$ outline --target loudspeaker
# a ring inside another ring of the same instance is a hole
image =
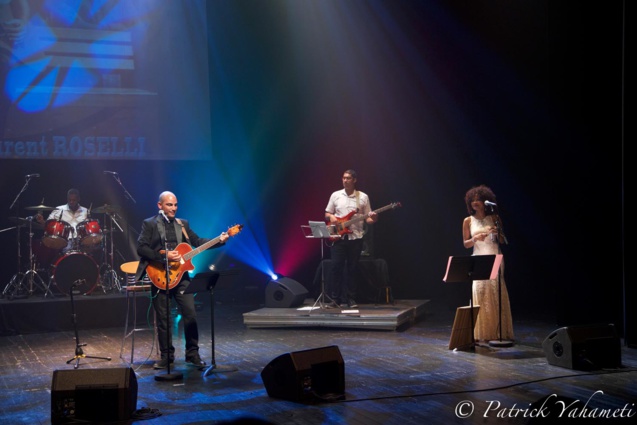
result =
[[[304,301],[308,291],[303,285],[296,281],[287,277],[283,277],[269,282],[266,288],[265,295],[265,306],[275,308],[287,308],[300,306]]]
[[[317,401],[331,401],[344,399],[345,395],[344,361],[337,346],[328,346],[323,348],[312,349],[283,354],[272,360],[261,372],[262,379],[269,396],[295,402],[306,403]]]
[[[592,370],[604,368],[616,368],[621,366],[621,346],[618,334],[613,324],[606,324],[602,325],[576,326],[562,327],[549,334],[543,342],[542,347],[547,358],[549,364],[577,370]]]
[[[138,386],[135,374],[132,368],[110,368],[106,369],[91,369],[55,370],[53,373],[51,391],[51,424],[87,421],[116,421],[129,420],[137,405]]]

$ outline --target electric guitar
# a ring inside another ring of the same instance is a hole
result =
[[[334,223],[328,221],[326,223],[330,232],[330,234],[334,235],[334,239],[337,239],[341,236],[352,233],[352,231],[348,227],[357,222],[365,220],[368,216],[366,215],[359,215],[353,218],[352,218],[356,213],[356,211],[352,211],[343,217],[337,217],[337,221]],[[395,202],[373,211],[374,213],[378,214],[385,211],[399,207],[401,207],[401,202]]]
[[[169,272],[170,280],[167,289],[171,289],[179,283],[184,273],[196,269],[192,263],[192,258],[198,254],[220,242],[221,235],[209,241],[194,249],[187,243],[181,243],[174,249],[180,253],[182,257],[180,261],[170,262]],[[163,263],[155,262],[150,262],[146,268],[146,272],[150,280],[159,289],[166,290],[166,269]],[[227,234],[232,237],[239,233],[244,225],[235,225],[228,229]],[[165,251],[161,250],[162,254],[165,254]]]

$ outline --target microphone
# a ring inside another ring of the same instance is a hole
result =
[[[497,206],[497,204],[493,202],[486,200],[485,199],[484,204],[487,206],[495,206],[493,207]]]
[[[170,223],[170,221],[163,210],[159,210],[159,214],[161,214],[163,216],[167,223]]]
[[[28,174],[30,175],[26,175],[25,178],[40,177],[40,174]]]
[[[105,171],[102,173],[107,174],[118,175],[118,173],[117,172],[109,171]]]

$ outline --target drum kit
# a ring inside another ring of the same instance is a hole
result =
[[[100,288],[105,294],[109,291],[122,292],[121,279],[113,269],[114,251],[113,240],[114,224],[122,231],[114,217],[120,208],[106,204],[101,207],[93,209],[92,213],[105,214],[110,225],[108,229],[101,229],[99,220],[90,217],[78,224],[75,228],[67,222],[60,219],[49,219],[42,223],[36,220],[34,216],[24,218],[11,216],[8,220],[18,227],[27,227],[29,232],[29,270],[25,273],[21,272],[20,260],[21,254],[20,239],[18,235],[18,271],[4,289],[1,296],[11,299],[17,296],[30,295],[38,289],[44,292],[45,297],[55,295],[53,290],[57,290],[60,295],[67,295],[70,289],[75,287],[77,281],[83,281],[89,289],[80,291],[87,295]],[[42,204],[25,208],[26,210],[40,213],[56,209]],[[43,230],[43,237],[34,244],[33,232]],[[101,266],[94,260],[103,253]],[[48,275],[48,283],[43,279],[41,275]]]

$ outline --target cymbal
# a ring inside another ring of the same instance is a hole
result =
[[[52,210],[56,209],[54,207],[46,206],[41,204],[41,205],[27,207],[24,209],[29,210],[43,210],[41,211],[48,210]]]
[[[120,207],[106,204],[103,205],[103,206],[92,209],[91,213],[97,213],[99,214],[104,213],[109,214],[121,211]]]
[[[17,217],[9,217],[9,221],[20,226],[29,226],[29,222],[31,225],[32,229],[37,230],[42,230],[44,229],[44,225],[34,220],[31,220],[27,218]]]

